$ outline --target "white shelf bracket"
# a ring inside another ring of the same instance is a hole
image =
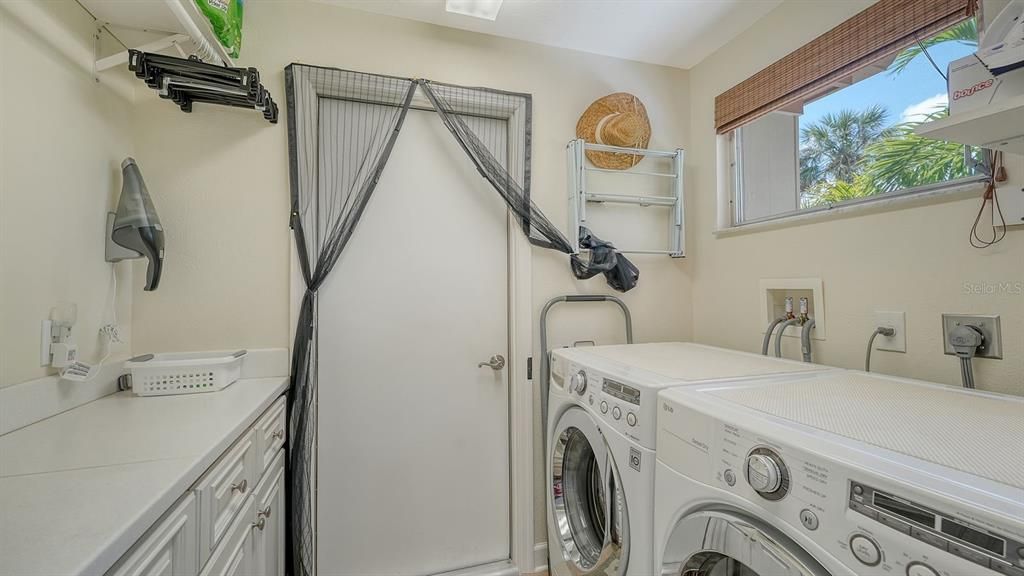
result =
[[[139,46],[135,49],[145,52],[157,52],[168,48],[175,47],[181,54],[185,54],[179,45],[184,42],[189,42],[192,40],[188,35],[182,34],[174,34]],[[127,50],[125,50],[104,58],[98,59],[95,66],[97,72],[104,71],[119,66],[127,64],[129,55]]]

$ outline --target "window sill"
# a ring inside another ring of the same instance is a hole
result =
[[[778,216],[717,229],[712,233],[717,237],[727,237],[798,226],[825,221],[873,214],[917,206],[930,205],[969,198],[982,192],[985,187],[984,181],[979,179],[918,191],[874,197],[842,204]]]

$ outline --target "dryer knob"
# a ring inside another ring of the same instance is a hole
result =
[[[785,495],[788,487],[787,470],[779,455],[765,448],[757,448],[747,457],[746,466],[746,476],[748,482],[754,490],[767,499],[779,499]]]
[[[581,396],[584,394],[587,388],[587,377],[585,371],[580,370],[572,376],[571,380],[572,390]]]

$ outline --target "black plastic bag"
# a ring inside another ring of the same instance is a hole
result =
[[[599,274],[604,274],[609,286],[620,292],[626,292],[635,287],[639,278],[639,270],[632,262],[615,249],[614,245],[597,237],[588,228],[580,227],[580,248],[589,249],[589,257],[586,262],[578,255],[571,255],[571,268],[577,279],[588,279]]]

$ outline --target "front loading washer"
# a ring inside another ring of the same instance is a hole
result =
[[[882,576],[1024,576],[1024,451],[1009,447],[1024,445],[1024,399],[855,372],[841,372],[781,377],[755,382],[733,382],[663,390],[659,396],[654,532],[656,574],[694,576]]]
[[[687,343],[656,343],[559,349],[552,352],[546,436],[549,570],[552,576],[648,576],[654,572],[652,531],[654,498],[655,423],[657,391],[666,387],[713,381],[724,378],[759,378],[782,373],[799,373],[825,370],[820,366]]]

